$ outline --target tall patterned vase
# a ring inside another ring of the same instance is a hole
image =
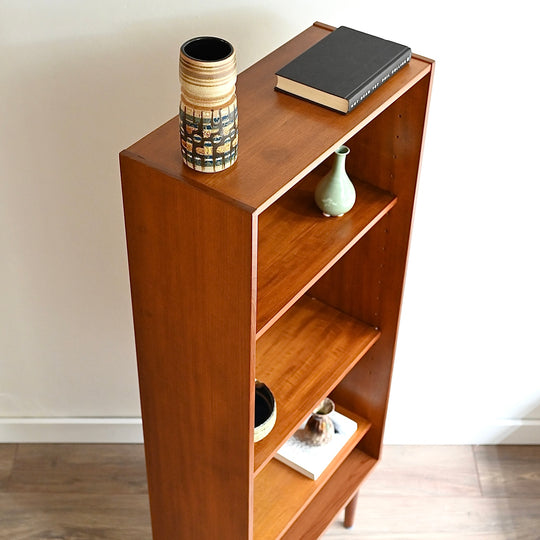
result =
[[[180,112],[180,136],[182,159],[187,166],[198,171],[207,172],[215,172],[223,170],[234,164],[237,158],[238,142],[238,119],[236,95],[236,55],[233,46],[221,38],[204,36],[190,39],[181,46],[179,68],[181,87]]]
[[[322,211],[324,216],[329,217],[333,216],[338,217],[349,211],[354,205],[356,198],[356,192],[353,184],[346,173],[345,166],[345,160],[350,151],[347,146],[341,146],[335,152],[335,159],[331,170],[323,178],[318,184],[315,191],[315,202]]]

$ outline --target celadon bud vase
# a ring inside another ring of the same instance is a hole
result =
[[[356,192],[354,186],[346,172],[345,165],[346,156],[349,154],[350,150],[347,146],[340,146],[335,152],[334,162],[331,169],[321,180],[318,184],[315,191],[315,201],[325,217],[337,217],[341,216],[350,210],[354,205],[356,198]]]
[[[236,163],[238,148],[238,116],[236,94],[236,55],[233,47],[229,42],[217,37],[203,36],[188,40],[180,47],[179,72],[181,87],[181,94],[179,112],[181,153],[184,164],[195,170],[208,173],[221,171]]]

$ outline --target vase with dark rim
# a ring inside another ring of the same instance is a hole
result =
[[[204,172],[217,172],[225,169],[236,163],[238,147],[238,117],[236,95],[236,55],[233,46],[225,40],[217,37],[203,36],[188,40],[180,48],[179,70],[181,86],[181,96],[179,113],[181,150],[183,162],[190,168]]]
[[[307,444],[314,446],[320,446],[326,444],[332,439],[335,429],[330,415],[335,409],[334,401],[326,397],[313,412],[311,416],[308,420],[304,429],[301,435],[301,439]]]

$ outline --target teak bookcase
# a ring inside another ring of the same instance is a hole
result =
[[[181,164],[177,118],[172,119],[121,153],[120,159],[153,537],[157,540],[311,539],[319,537],[345,505],[347,523],[351,525],[357,488],[380,457],[413,208],[434,62],[415,54],[408,64],[347,116],[274,91],[274,72],[326,35],[332,27],[317,23],[239,75],[237,86],[240,142],[238,163],[215,175],[196,172]],[[327,394],[360,425],[355,436],[316,482],[273,459],[274,454]],[[324,218],[313,203],[314,186],[329,167],[334,150],[343,143],[350,147],[346,170],[358,189],[355,207],[341,218]],[[277,401],[277,422],[271,434],[254,444],[254,378],[267,383]]]

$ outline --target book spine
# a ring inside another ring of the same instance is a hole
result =
[[[381,85],[403,67],[411,60],[411,50],[409,49],[401,55],[385,69],[378,74],[373,80],[355,92],[353,96],[348,99],[349,106],[348,111],[349,112],[370,95]]]

